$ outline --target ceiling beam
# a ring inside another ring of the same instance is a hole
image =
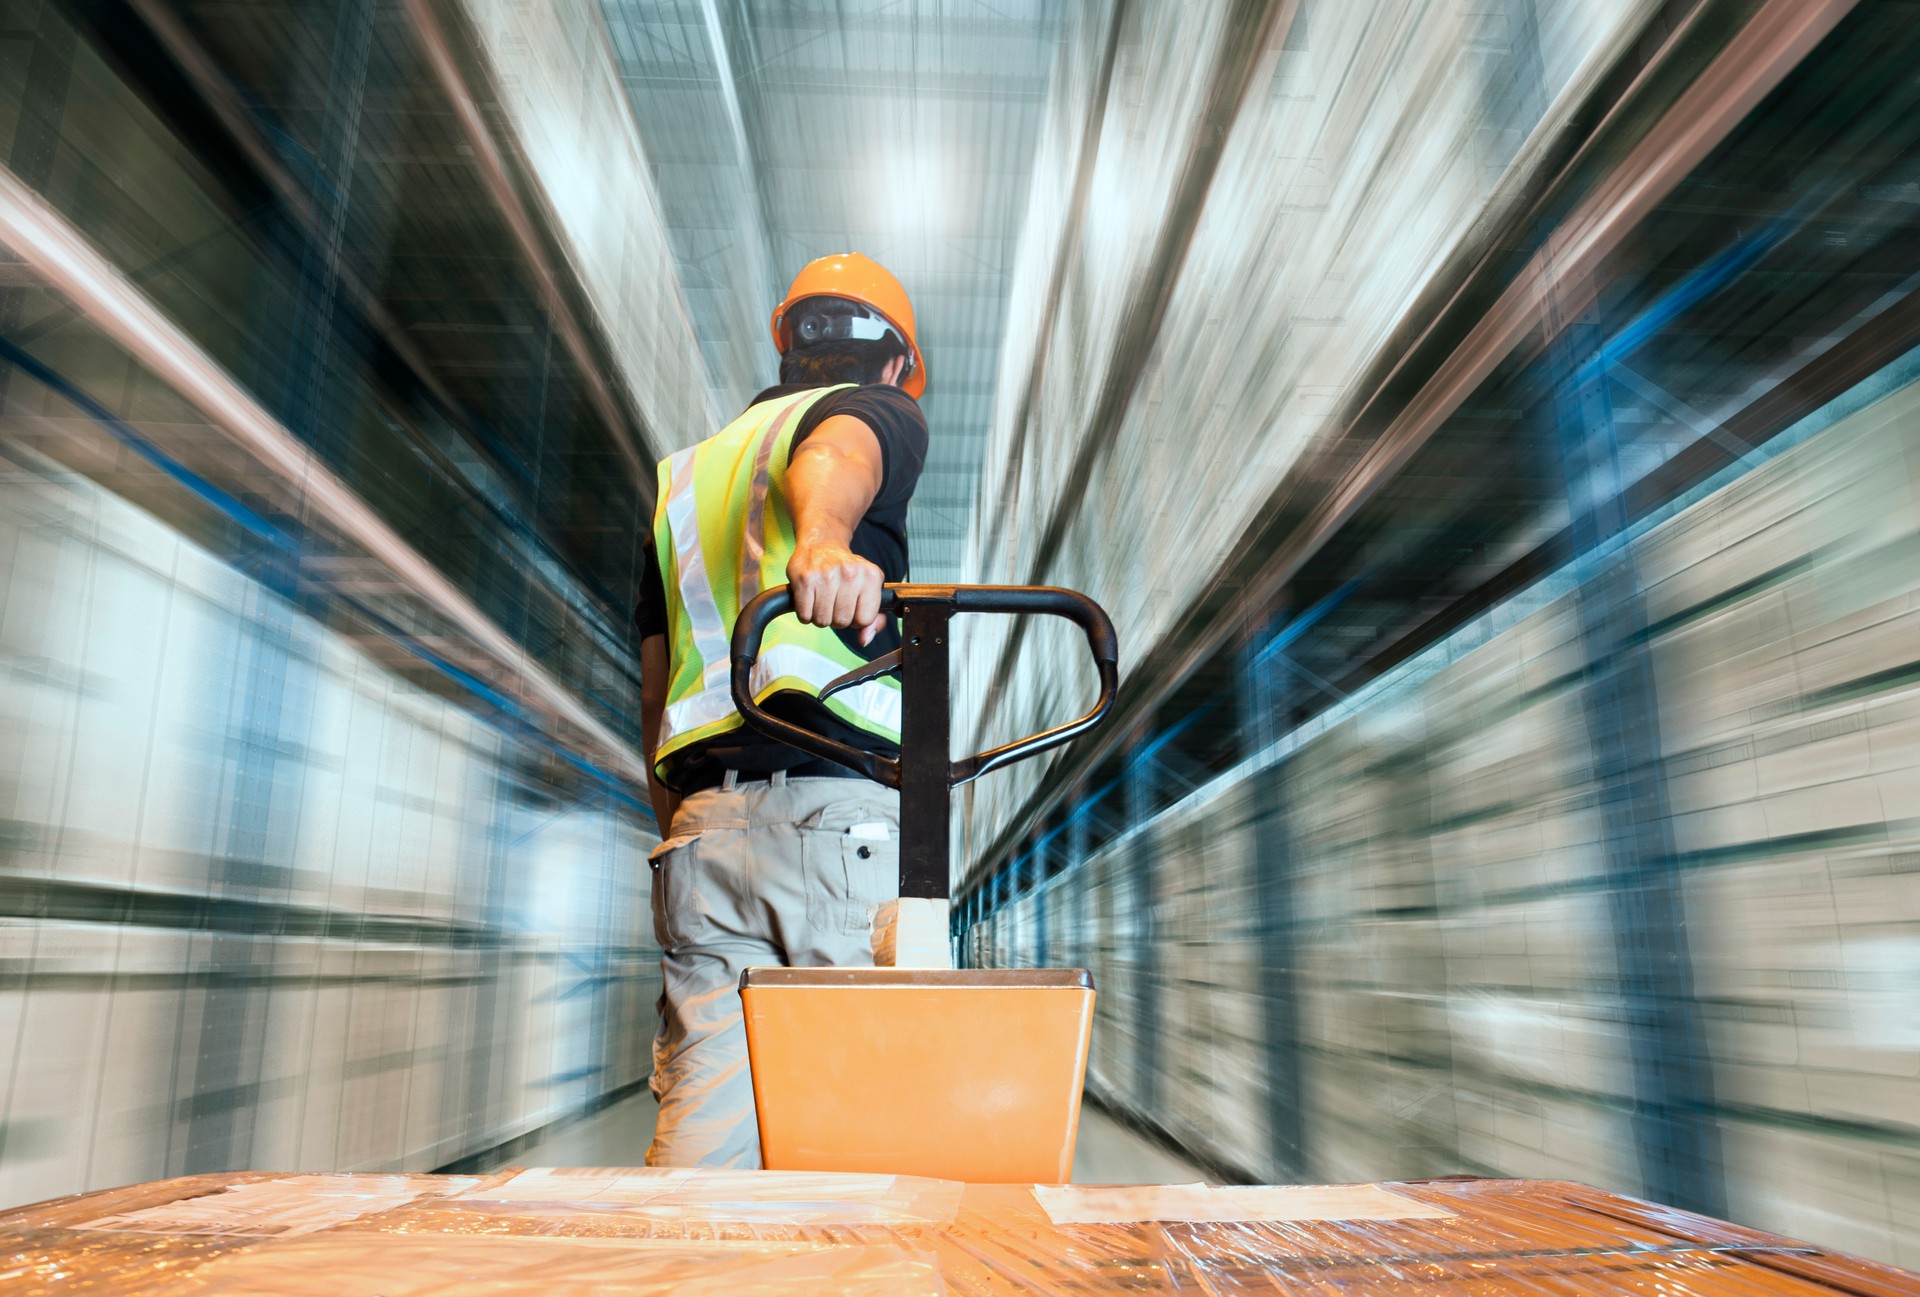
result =
[[[766,187],[761,184],[757,160],[762,154],[764,139],[758,98],[743,106],[742,85],[720,6],[725,2],[738,19],[737,5],[730,0],[700,0],[704,27],[733,141],[740,182],[751,201],[752,233],[750,255],[756,263],[749,271],[750,282],[769,302],[780,291],[771,235],[774,226]]]

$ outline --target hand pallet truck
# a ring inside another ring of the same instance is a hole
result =
[[[1003,970],[952,969],[948,949],[950,791],[976,778],[1070,741],[1096,727],[1110,711],[1118,687],[1117,638],[1106,612],[1084,594],[1051,587],[902,584],[886,586],[881,609],[902,619],[902,647],[829,683],[820,697],[895,673],[902,688],[902,737],[898,759],[864,751],[765,712],[752,696],[751,676],[767,626],[793,607],[787,587],[766,590],[740,611],[732,638],[732,694],[747,724],[800,750],[841,763],[901,792],[900,901],[884,949],[938,952],[920,961],[941,967],[754,968],[743,974],[741,987],[764,1165],[769,1169],[879,1172],[974,1182],[1063,1183],[1070,1177],[1092,1020],[1093,983],[1085,969]],[[950,760],[950,622],[955,615],[1045,613],[1080,625],[1099,674],[1099,698],[1081,718],[961,760]]]

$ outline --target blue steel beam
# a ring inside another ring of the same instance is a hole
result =
[[[1296,909],[1297,876],[1290,838],[1286,799],[1287,764],[1262,768],[1252,780],[1252,874],[1259,958],[1258,990],[1264,1040],[1265,1086],[1264,1103],[1268,1137],[1267,1155],[1275,1181],[1302,1180],[1307,1175],[1307,1142]],[[1317,621],[1353,589],[1350,582],[1262,644],[1256,640],[1243,653],[1241,744],[1248,757],[1264,752],[1280,736],[1281,712],[1292,687],[1291,681],[1266,665],[1285,648],[1282,638],[1292,626]]]
[[[1131,835],[1122,861],[1134,916],[1134,950],[1133,954],[1136,1048],[1132,1062],[1135,1100],[1142,1112],[1158,1112],[1162,1069],[1160,1054],[1160,962],[1158,958],[1158,908],[1156,903],[1157,837],[1150,826],[1156,803],[1154,777],[1159,768],[1154,756],[1165,737],[1143,743],[1128,764],[1125,788],[1126,816]]]
[[[1726,1214],[1726,1190],[1715,1117],[1712,1066],[1692,976],[1684,897],[1668,807],[1656,687],[1644,596],[1631,550],[1603,548],[1625,528],[1625,481],[1603,357],[1622,352],[1604,342],[1597,311],[1589,311],[1564,330],[1554,352],[1558,381],[1553,404],[1580,578],[1577,601],[1589,678],[1583,697],[1601,818],[1603,869],[1632,1078],[1630,1122],[1645,1196],[1711,1216]]]
[[[1046,842],[1037,842],[1034,850],[1033,915],[1034,928],[1032,966],[1043,967],[1048,966],[1048,912],[1050,889],[1046,885],[1048,877],[1048,855]]]

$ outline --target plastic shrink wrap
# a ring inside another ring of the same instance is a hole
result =
[[[1719,1294],[1920,1294],[1920,1276],[1737,1226],[1557,1181],[1458,1180],[1333,1187],[1079,1187],[980,1185],[891,1176],[583,1168],[509,1171],[483,1177],[240,1174],[183,1178],[63,1199],[0,1215],[0,1290],[12,1297],[278,1294],[287,1297],[520,1297],[839,1294],[1339,1293],[1521,1294],[1636,1293],[1697,1297]]]

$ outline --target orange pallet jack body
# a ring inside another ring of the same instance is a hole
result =
[[[1070,1179],[1091,1026],[1094,989],[1084,970],[768,969],[746,973],[742,989],[764,1160],[768,1168],[907,1174],[967,1182],[1062,1183]]]
[[[893,969],[750,969],[741,986],[764,1166],[772,1170],[858,1171],[976,1182],[1062,1183],[1070,1178],[1092,1022],[1094,988],[1087,970]],[[852,767],[901,792],[900,924],[910,905],[946,918],[950,790],[980,775],[1069,741],[1101,722],[1117,689],[1117,641],[1106,614],[1083,594],[1044,587],[887,586],[885,605],[902,620],[902,648],[827,685],[820,697],[897,671],[902,685],[902,755],[894,759],[852,748],[763,711],[751,691],[751,674],[767,624],[792,608],[784,586],[762,593],[739,614],[733,639],[733,693],[746,722],[784,743]],[[1084,629],[1100,678],[1100,698],[1081,719],[954,763],[949,757],[949,622],[967,612],[1044,613],[1072,619]]]

